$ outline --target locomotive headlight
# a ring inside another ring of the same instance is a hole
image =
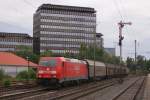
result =
[[[50,71],[51,74],[56,74],[58,72],[54,71]]]
[[[49,71],[51,69],[48,68],[45,70]]]
[[[41,70],[38,71],[39,74],[43,74],[45,72]]]

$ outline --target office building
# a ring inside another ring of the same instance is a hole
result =
[[[17,48],[17,46],[22,46],[20,45],[24,46],[28,46],[32,48],[32,37],[30,35],[22,33],[14,33],[0,32],[0,51],[15,51]]]
[[[96,33],[96,12],[94,8],[85,7],[65,6],[61,5],[43,4],[37,9],[34,15],[33,26],[33,48],[34,52],[39,54],[39,53],[47,50],[51,50],[54,53],[63,53],[67,52],[72,53],[78,53],[81,44],[84,44],[88,46],[94,44],[94,33]],[[96,41],[99,47],[101,47],[101,45],[100,45],[102,41],[101,39],[97,39],[100,37],[96,37]]]

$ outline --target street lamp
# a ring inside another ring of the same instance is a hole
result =
[[[28,74],[28,82],[29,80],[29,57],[27,55],[26,60],[27,58],[28,68],[28,72],[27,70]]]

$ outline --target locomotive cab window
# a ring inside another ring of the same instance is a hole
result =
[[[45,66],[51,67],[55,67],[56,65],[56,60],[50,60],[48,61],[40,61],[40,63],[38,64]]]
[[[41,61],[40,60],[39,65],[48,66],[47,61]]]
[[[56,66],[56,60],[49,60],[48,62],[48,66],[52,67]]]

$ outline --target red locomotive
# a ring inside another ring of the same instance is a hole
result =
[[[39,64],[40,65],[38,68],[37,73],[37,77],[40,83],[41,81],[43,85],[44,84],[48,84],[46,85],[53,84],[59,83],[59,84],[68,82],[73,81],[79,81],[90,80],[94,78],[94,61],[90,60],[84,60],[86,61],[75,59],[73,59],[61,57],[41,57]],[[128,71],[127,67],[121,67],[116,65],[106,64],[105,63],[96,61],[95,64],[95,79],[100,79],[108,77],[115,77],[127,75]]]
[[[88,80],[88,70],[86,62],[81,60],[65,58],[63,57],[41,57],[40,62],[39,61],[40,66],[38,68],[37,76],[41,83],[42,81],[42,84],[49,84],[62,83],[67,81],[82,80]]]

